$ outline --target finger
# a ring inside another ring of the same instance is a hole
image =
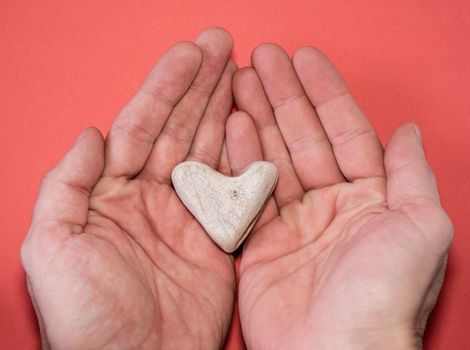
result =
[[[422,147],[418,130],[413,124],[405,124],[398,129],[392,137],[387,147],[385,158],[385,164],[387,175],[387,199],[389,206],[393,209],[397,209],[405,202],[419,198],[425,198],[437,204],[440,203],[439,197],[434,176],[430,167],[426,160]]]
[[[314,106],[332,146],[338,164],[344,176],[350,181],[360,178],[384,177],[383,154],[383,148],[374,130],[365,116],[355,102],[338,72],[325,56],[318,50],[307,46],[297,51],[293,58],[293,64],[303,86],[310,100]]]
[[[234,77],[233,86],[233,91],[238,109],[247,112],[252,118],[256,126],[260,141],[264,160],[271,162],[277,167],[279,176],[278,183],[274,192],[274,197],[279,208],[286,204],[296,200],[300,200],[304,194],[302,186],[296,174],[287,149],[273,114],[272,109],[262,87],[261,83],[255,70],[251,68],[244,68],[237,71]]]
[[[201,49],[203,56],[201,67],[197,75],[186,94],[174,108],[154,146],[146,165],[142,172],[141,177],[157,180],[162,183],[171,183],[171,172],[175,166],[186,158],[190,149],[195,134],[208,103],[229,59],[233,45],[233,41],[229,33],[219,28],[211,28],[202,32],[195,42]]]
[[[230,166],[226,144],[226,142],[224,142],[222,148],[220,159],[218,167],[218,171],[226,176],[232,176],[231,168]]]
[[[192,145],[188,155],[187,160],[195,160],[206,164],[214,168],[218,166],[225,133],[225,123],[231,111],[233,103],[232,92],[232,77],[237,68],[234,62],[230,60],[227,65],[223,74],[210,100],[200,124],[198,128]]]
[[[35,206],[31,228],[25,241],[22,253],[23,257],[29,258],[31,254],[25,254],[24,250],[34,246],[40,247],[40,253],[46,254],[55,249],[72,234],[83,232],[83,228],[87,221],[90,193],[102,174],[104,163],[104,142],[99,130],[91,128],[84,132],[71,149],[57,166],[48,172],[41,185],[39,195]]]
[[[425,157],[421,142],[420,134],[416,126],[412,124],[404,124],[393,135],[385,151],[385,167],[387,179],[387,201],[390,209],[403,211],[426,233],[431,232],[437,234],[432,238],[436,240],[441,238],[440,242],[446,247],[450,244],[452,233],[452,225],[449,219],[441,207],[438,191],[434,175]]]
[[[136,94],[125,108],[121,112],[113,124],[106,139],[106,162],[104,172],[104,176],[123,176],[132,177],[139,173],[147,161],[155,140],[159,134],[171,111],[176,104],[185,93],[198,72],[202,59],[202,55],[199,48],[193,43],[181,42],[168,49],[152,69],[148,76]]]
[[[258,74],[274,111],[277,123],[287,146],[297,175],[305,190],[322,187],[340,182],[344,180],[337,164],[329,141],[312,105],[305,93],[292,65],[290,58],[279,46],[272,44],[264,44],[255,49],[252,56],[252,63]]]
[[[260,141],[257,134],[255,126],[250,117],[245,113],[240,111],[232,114],[227,121],[226,131],[228,156],[233,175],[238,176],[250,164],[255,161],[263,159]],[[278,214],[277,206],[272,196],[270,197],[262,214],[256,224],[254,229],[261,226],[265,223],[269,221]]]

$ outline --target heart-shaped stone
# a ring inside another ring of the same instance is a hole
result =
[[[204,228],[215,243],[222,249],[228,253],[235,251],[246,237],[256,222],[267,199],[274,189],[278,178],[276,166],[268,162],[257,161],[250,164],[243,173],[236,177],[227,177],[204,164],[193,161],[187,161],[176,166],[172,173],[173,186],[183,203]]]

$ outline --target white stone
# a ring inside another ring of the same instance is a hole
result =
[[[235,251],[250,232],[261,212],[267,199],[274,189],[278,178],[276,166],[268,162],[257,161],[250,164],[243,173],[236,177],[227,177],[204,164],[193,161],[187,161],[176,166],[172,173],[173,186],[183,203],[204,228],[213,241],[222,249],[228,253]]]

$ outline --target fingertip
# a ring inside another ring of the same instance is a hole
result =
[[[297,74],[306,92],[315,108],[324,102],[337,96],[348,94],[348,89],[343,79],[338,71],[325,54],[318,49],[313,47],[303,47],[295,52],[292,59],[292,63]]]
[[[310,61],[319,62],[323,62],[328,61],[327,57],[326,56],[320,49],[310,46],[305,46],[307,47],[302,47],[296,50],[293,55],[292,61],[296,64],[301,64],[307,60]]]
[[[103,145],[104,147],[104,138],[101,132],[98,128],[94,127],[90,127],[84,130],[80,136],[80,138],[86,138],[84,137],[90,138],[91,142],[92,142]]]
[[[411,122],[407,122],[405,123],[400,125],[395,132],[396,133],[407,133],[407,134],[414,131],[417,127],[417,125],[415,123]]]
[[[231,48],[233,48],[234,42],[233,36],[231,34],[228,30],[222,27],[217,26],[213,26],[206,29],[207,32],[210,32],[210,34],[219,38],[219,40],[226,42]]]
[[[406,155],[406,149],[403,149],[404,145],[403,141],[409,139],[410,132],[410,128],[407,124],[403,124],[398,127],[393,133],[385,148],[384,159],[385,168],[387,172],[394,168],[396,162],[402,159],[404,152]]]
[[[94,168],[97,170],[95,176],[98,176],[102,174],[104,167],[104,163],[105,141],[103,136],[100,130],[95,127],[90,127],[86,130],[87,134],[87,138],[89,139],[88,147],[87,151],[94,154]]]
[[[298,49],[292,57],[292,61],[294,68],[299,76],[303,76],[304,83],[309,83],[309,79],[313,83],[324,80],[327,77],[331,77],[325,80],[330,82],[332,76],[339,75],[325,54],[317,48],[309,46]],[[334,71],[334,75],[330,74]]]
[[[141,90],[153,95],[157,95],[171,105],[175,105],[178,101],[183,93],[193,80],[199,70],[202,63],[202,51],[197,45],[189,41],[181,41],[168,48],[152,68],[141,86]],[[169,82],[173,83],[170,87],[166,86]]]
[[[237,70],[233,76],[232,87],[234,93],[235,101],[236,99],[238,104],[240,101],[240,96],[247,94],[251,94],[252,90],[252,85],[253,80],[258,78],[256,71],[251,67],[244,67]]]
[[[256,160],[262,159],[262,154],[261,147],[255,126],[251,118],[246,112],[239,111],[232,114],[227,121],[226,130],[226,137],[228,156],[230,165],[235,176],[248,166],[247,165]]]
[[[265,42],[260,44],[255,47],[252,53],[252,57],[255,56],[270,54],[275,53],[285,53],[284,49],[279,45],[277,43],[271,42]]]
[[[234,75],[234,85],[240,86],[243,85],[243,81],[246,81],[244,80],[253,76],[253,74],[256,74],[255,70],[251,67],[241,67],[243,68],[239,68]]]
[[[230,115],[227,121],[226,127],[226,131],[232,139],[241,139],[250,134],[253,130],[256,131],[255,127],[250,116],[246,112],[242,111],[236,111]]]
[[[191,62],[199,62],[199,65],[202,61],[203,56],[202,51],[199,46],[194,43],[190,41],[180,41],[171,46],[167,51],[167,54],[171,55],[171,59],[180,59],[184,62],[188,61]]]
[[[225,29],[221,27],[217,27],[213,26],[215,27],[210,27],[203,30],[198,36],[196,40],[196,44],[199,45],[205,46],[207,45],[224,52],[231,52],[233,48],[234,42],[232,35]]]
[[[308,46],[298,49],[294,54],[292,60],[294,68],[299,75],[304,75],[304,82],[309,82],[316,83],[314,82],[324,80],[330,84],[333,82],[337,85],[343,85],[342,79],[334,66],[327,56],[322,51],[314,47]]]
[[[82,132],[77,139],[74,145],[74,148],[80,144],[80,147],[84,147],[86,148],[85,152],[93,150],[100,149],[104,150],[104,146],[105,142],[102,133],[97,128],[93,127],[89,127]]]
[[[289,59],[289,56],[283,48],[277,44],[268,42],[269,43],[263,43],[257,46],[253,51],[251,57],[251,61],[254,66],[261,66],[261,65],[271,61],[277,57],[280,57],[284,59]]]
[[[400,151],[400,153],[407,152],[408,147],[417,146],[418,143],[421,147],[421,134],[418,127],[415,123],[410,122],[400,125],[395,131],[392,136],[386,148],[390,150],[390,149]],[[399,150],[404,149],[401,151]]]
[[[56,172],[60,173],[72,183],[78,182],[81,187],[92,187],[96,182],[98,177],[102,174],[104,166],[104,140],[100,131],[96,127],[91,127],[82,132],[73,146],[56,168],[51,170],[52,173]]]
[[[415,136],[420,143],[422,143],[422,135],[420,130],[417,124],[411,123],[410,123],[414,129],[415,135]]]
[[[417,124],[416,124],[412,122],[408,122],[403,124],[398,128],[397,132],[400,132],[409,135],[409,137],[411,137],[415,138],[419,137],[420,132],[419,131]]]

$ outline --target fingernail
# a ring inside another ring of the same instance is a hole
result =
[[[420,143],[422,143],[422,138],[421,133],[418,127],[416,126],[418,125],[414,125],[414,128],[416,136]]]

